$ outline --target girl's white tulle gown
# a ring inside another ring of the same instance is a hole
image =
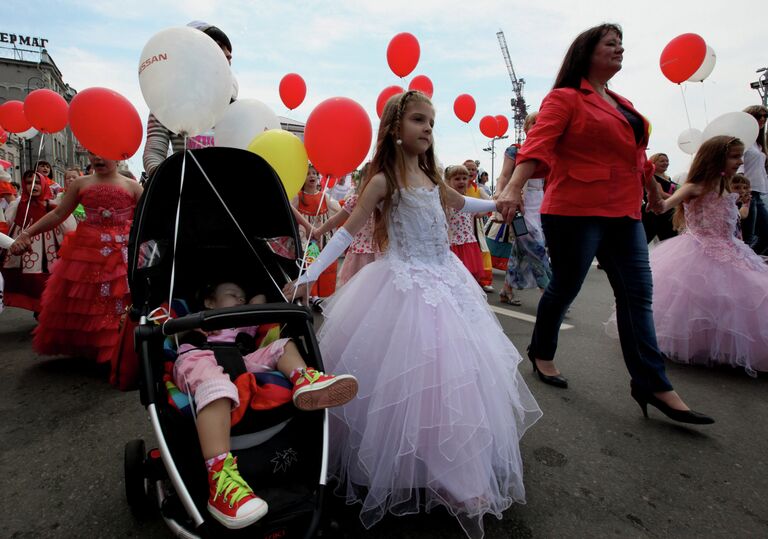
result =
[[[482,516],[488,512],[497,517],[514,502],[524,503],[525,495],[519,439],[542,413],[517,369],[521,357],[487,305],[486,297],[459,259],[450,251],[446,220],[438,189],[410,188],[397,192],[388,222],[389,248],[380,259],[367,265],[327,302],[319,342],[327,372],[354,374],[360,382],[358,397],[344,407],[332,409],[332,453],[331,474],[339,480],[339,493],[351,502],[362,502],[361,522],[370,528],[388,512],[399,516],[442,505],[456,517],[469,537],[483,537]]]

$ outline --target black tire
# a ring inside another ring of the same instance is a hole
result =
[[[125,446],[124,457],[124,469],[125,491],[127,502],[132,512],[136,518],[143,519],[150,516],[152,509],[146,488],[147,482],[147,472],[145,462],[146,454],[144,441],[140,439],[130,440]]]

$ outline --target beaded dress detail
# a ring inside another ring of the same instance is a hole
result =
[[[684,204],[686,227],[684,233],[663,242],[651,252],[650,259],[654,285],[653,303],[654,319],[659,347],[672,360],[685,363],[710,364],[723,364],[742,367],[752,376],[757,371],[768,371],[768,265],[736,236],[738,216],[737,193],[726,193],[720,196],[713,191]]]
[[[96,183],[85,188],[81,193],[80,201],[85,209],[85,218],[74,233],[67,236],[59,254],[60,258],[48,282],[42,298],[42,309],[33,342],[34,349],[41,354],[79,356],[102,362],[110,361],[119,341],[120,320],[130,303],[127,275],[127,245],[136,202],[130,193],[115,185]]]

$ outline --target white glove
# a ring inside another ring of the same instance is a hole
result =
[[[312,263],[304,274],[300,276],[295,285],[297,287],[301,285],[316,281],[322,272],[339,258],[351,243],[353,238],[345,228],[341,227],[336,231],[331,240],[324,248],[316,260]]]
[[[484,213],[497,211],[496,200],[486,200],[464,196],[464,206],[458,211],[468,213]]]
[[[5,249],[9,249],[11,245],[14,241],[14,239],[2,233],[0,233],[0,248]]]

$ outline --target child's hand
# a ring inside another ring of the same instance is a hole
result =
[[[16,239],[10,247],[11,254],[16,255],[20,255],[31,248],[32,240],[28,233],[22,232]]]
[[[310,240],[314,240],[315,241],[320,242],[321,239],[323,235],[320,231],[319,229],[314,229],[312,232]]]
[[[266,297],[264,294],[259,294],[250,299],[252,300],[248,302],[250,305],[259,304],[264,304],[267,302]]]
[[[664,213],[666,210],[665,200],[662,195],[662,192],[658,183],[653,180],[652,185],[647,186],[648,201],[646,205],[646,211],[658,214]]]
[[[286,284],[283,288],[283,293],[289,301],[302,300],[306,301],[308,297],[313,283],[303,284],[297,287],[295,283],[299,280],[295,280]]]

